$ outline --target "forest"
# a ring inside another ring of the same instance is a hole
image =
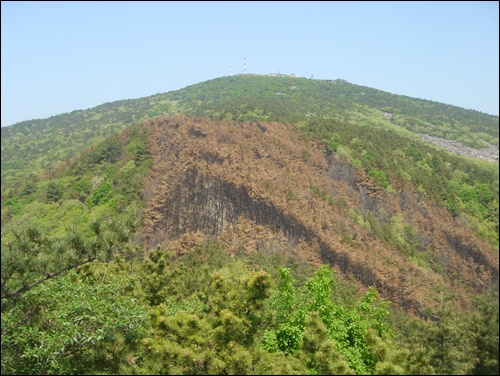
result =
[[[323,81],[289,77],[248,76],[222,77],[177,91],[139,99],[115,102],[46,119],[20,123],[2,130],[2,271],[1,276],[2,374],[498,374],[498,164],[456,155],[423,141],[416,132],[452,139],[475,148],[498,144],[498,117],[428,101],[393,95],[342,81]],[[391,122],[383,113],[392,113]]]

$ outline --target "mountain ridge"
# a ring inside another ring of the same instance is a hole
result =
[[[351,84],[344,80],[316,80],[294,77],[277,77],[244,75],[218,78],[192,85],[182,89],[138,99],[121,100],[103,104],[86,110],[78,110],[44,119],[26,121],[2,128],[2,188],[9,179],[14,183],[34,173],[39,174],[76,155],[84,149],[129,126],[156,116],[182,114],[237,120],[290,121],[300,125],[312,116],[324,117],[371,126],[391,128],[404,133],[410,137],[422,133],[459,142],[467,146],[480,149],[491,144],[498,146],[498,117],[435,102],[401,96],[362,86]],[[391,114],[391,121],[387,119],[387,114]],[[17,178],[11,175],[14,169]]]

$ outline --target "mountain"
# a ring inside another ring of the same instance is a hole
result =
[[[321,144],[328,157],[316,158],[316,163],[330,163],[325,169],[335,176],[333,165],[350,166],[348,176],[341,175],[364,198],[350,209],[355,217],[373,215],[379,228],[402,221],[403,225],[413,222],[401,214],[395,197],[417,195],[419,199],[445,208],[455,217],[470,223],[469,228],[483,239],[498,245],[498,221],[492,218],[498,211],[498,173],[494,164],[458,157],[435,148],[424,140],[442,140],[445,135],[449,143],[463,142],[462,148],[498,147],[498,117],[434,102],[395,95],[339,80],[329,81],[283,76],[236,75],[203,82],[180,90],[139,99],[119,101],[42,120],[27,121],[2,129],[2,200],[31,190],[22,183],[30,185],[53,168],[66,164],[84,148],[92,146],[132,125],[152,119],[182,115],[237,124],[275,122],[290,127],[286,133],[299,132]],[[261,154],[269,154],[270,145],[260,145],[273,130],[260,133],[252,154],[245,156],[247,162],[240,160],[239,166],[262,163]],[[385,215],[378,214],[378,201],[372,203],[377,209],[369,209],[372,188],[364,188],[354,183],[359,178],[382,190],[385,202],[389,197],[396,201],[381,208]],[[426,230],[415,228],[413,249],[427,251],[432,241],[416,239],[434,237],[426,233],[435,225],[426,224]],[[336,191],[324,182],[320,185],[310,184],[291,195],[295,197],[311,196],[311,189],[333,196]],[[227,159],[204,143],[196,151],[221,163]],[[485,268],[497,275],[493,264],[478,256]],[[274,165],[273,177],[267,178],[271,185],[282,172]],[[309,155],[311,148],[303,144],[301,152]],[[171,143],[174,135],[164,135],[160,138]],[[229,166],[226,173],[236,176],[240,174]],[[282,168],[291,168],[289,160],[280,164]],[[161,136],[151,136],[150,146]],[[188,157],[182,157],[179,162],[186,163]],[[245,171],[249,175],[255,175],[257,171]],[[455,242],[448,236],[447,245]],[[433,252],[441,247],[434,243]],[[235,145],[243,143],[241,136]],[[305,159],[299,154],[296,161]]]
[[[498,151],[498,117],[435,102],[401,96],[362,86],[355,85],[343,80],[314,80],[302,78],[246,75],[219,78],[193,85],[180,90],[138,99],[123,100],[105,104],[86,110],[79,110],[45,119],[26,121],[1,128],[2,188],[9,183],[15,184],[31,174],[40,174],[74,156],[83,150],[128,126],[159,115],[183,114],[233,120],[286,121],[299,125],[312,116],[339,120],[356,124],[393,129],[408,135],[425,134],[459,142],[466,146],[478,149],[495,146]]]
[[[410,373],[451,373],[461,370],[495,374],[498,368],[498,302],[499,273],[498,244],[498,117],[439,103],[391,94],[339,80],[324,81],[278,76],[240,75],[209,80],[180,90],[139,99],[119,101],[42,120],[27,121],[2,129],[2,326],[8,370],[45,362],[38,372],[67,371],[52,359],[67,358],[79,373],[83,364],[99,373],[213,372],[226,373],[233,369],[243,374],[272,369],[251,368],[265,359],[261,348],[268,349],[281,372],[402,372],[386,364],[398,364]],[[114,337],[93,324],[99,320],[120,334],[126,318],[139,327],[149,317],[148,335],[130,330],[140,343],[127,334],[113,342]],[[309,359],[324,352],[337,360],[333,347],[340,351],[342,368],[319,368]],[[48,339],[47,354],[40,354],[30,346],[39,339],[18,340],[39,333],[61,333]],[[397,356],[384,335],[389,325],[397,334],[398,345],[411,353]],[[72,353],[98,342],[101,350],[74,358]],[[293,292],[295,287],[316,295],[309,304]],[[127,359],[128,368],[109,368],[108,359]],[[80,304],[90,298],[97,299],[100,313]],[[110,285],[120,299],[115,310],[107,289]],[[195,355],[208,346],[218,348],[201,360]],[[385,322],[389,310],[372,293],[391,303],[391,319]],[[301,311],[305,306],[320,313],[321,320]],[[69,328],[87,333],[80,344]],[[166,357],[181,368],[162,369]],[[336,272],[336,282],[325,274],[324,264]],[[53,297],[71,291],[60,301],[68,302],[59,307]],[[309,335],[322,337],[321,346],[336,343],[320,349]],[[264,304],[266,282],[274,297]],[[283,264],[292,270],[295,282],[280,268]],[[45,294],[52,308],[41,309]],[[154,351],[168,354],[158,361]],[[18,328],[38,328],[21,334]],[[61,314],[43,319],[52,310]],[[89,325],[79,325],[89,314]],[[235,355],[244,346],[247,355]],[[68,321],[54,329],[61,318]],[[457,152],[451,153],[434,141]]]

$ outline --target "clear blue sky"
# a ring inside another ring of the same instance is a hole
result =
[[[1,1],[1,125],[5,126],[25,120],[40,119],[79,109],[87,109],[107,102],[142,97],[175,90],[211,79],[243,72],[243,59],[246,55],[247,73],[281,73],[321,79],[344,79],[352,83],[403,95],[446,103],[495,115],[499,115],[499,3],[475,1],[425,2],[238,2],[102,2],[39,2]]]

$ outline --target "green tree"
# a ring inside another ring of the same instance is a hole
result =
[[[271,352],[279,352],[302,359],[308,366],[311,373],[324,372],[369,374],[377,370],[397,373],[405,368],[404,356],[396,350],[390,335],[389,327],[386,321],[389,311],[386,303],[378,300],[376,290],[371,287],[354,308],[334,304],[332,297],[336,283],[333,270],[326,264],[318,269],[313,277],[308,279],[304,287],[297,290],[293,285],[293,279],[288,269],[284,268],[280,269],[280,279],[276,293],[270,298],[269,308],[276,311],[274,321],[265,332],[262,339],[262,347]],[[328,361],[323,358],[324,354]]]
[[[58,183],[53,181],[50,181],[46,187],[46,191],[45,198],[47,202],[59,202],[63,196],[63,192]]]
[[[1,332],[2,374],[61,374],[86,373],[89,369],[82,369],[81,364],[87,358],[95,355],[95,347],[100,343],[113,343],[120,335],[129,342],[137,341],[142,337],[147,311],[133,298],[127,295],[127,283],[110,273],[99,275],[99,279],[91,272],[92,268],[88,268],[86,273],[79,273],[74,270],[70,271],[60,279],[53,279],[31,289],[18,298],[16,304],[7,311],[2,312],[1,321]]]
[[[487,293],[479,294],[475,297],[475,303],[476,311],[468,317],[468,331],[472,336],[472,350],[474,354],[475,361],[474,368],[472,372],[477,375],[499,375],[499,321],[498,292],[491,291]]]
[[[93,191],[86,199],[87,206],[91,208],[100,204],[107,202],[113,195],[113,184],[110,182],[104,182],[97,186]]]
[[[67,229],[66,238],[51,238],[42,233],[38,227],[31,224],[23,228],[15,229],[9,234],[2,238],[1,263],[1,286],[2,310],[9,305],[7,300],[23,293],[38,285],[67,271],[99,259],[110,259],[114,252],[118,252],[119,248],[129,241],[138,223],[138,218],[130,215],[119,221],[95,219],[89,224],[93,235],[93,238],[86,238],[71,225]]]
[[[312,310],[306,317],[304,321],[305,329],[301,348],[296,355],[306,366],[310,374],[320,374],[340,375],[355,374],[337,348],[337,346],[331,338],[329,330],[323,322],[318,312]]]
[[[431,320],[417,322],[417,327],[412,336],[413,340],[409,345],[411,354],[409,370],[413,373],[419,372],[439,374],[469,374],[473,372],[475,361],[474,355],[473,334],[469,330],[466,316],[457,312],[451,305],[452,296],[440,291],[437,298],[439,304],[436,310],[425,310]]]

